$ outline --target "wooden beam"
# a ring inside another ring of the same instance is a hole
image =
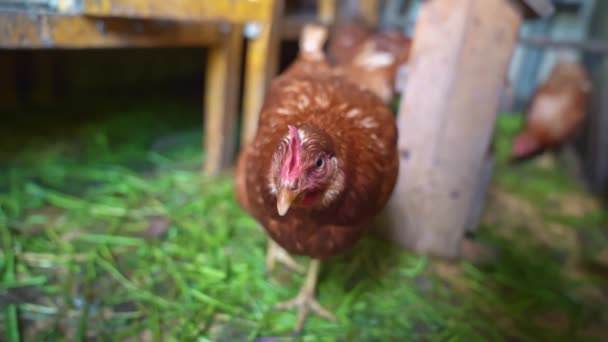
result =
[[[563,49],[580,50],[586,53],[597,53],[604,54],[608,53],[608,40],[591,39],[582,41],[574,40],[573,41],[567,40],[557,40],[545,37],[531,36],[521,36],[518,41],[523,44],[537,47],[559,49]]]
[[[584,57],[593,85],[588,117],[583,128],[583,134],[579,135],[578,140],[581,155],[584,161],[584,171],[593,192],[608,200],[608,96],[608,58],[604,56],[588,56]],[[596,1],[591,23],[589,29],[590,35],[601,39],[608,40],[608,1]]]
[[[366,23],[372,27],[374,27],[378,24],[379,16],[379,5],[378,0],[359,0],[359,10]]]
[[[542,17],[546,17],[551,15],[555,12],[555,8],[550,0],[509,0],[516,5],[526,19],[534,19]]]
[[[204,144],[206,155],[204,170],[206,174],[216,174],[232,163],[235,154],[236,138],[236,125],[238,105],[239,82],[241,67],[241,59],[243,40],[241,25],[233,25],[221,43],[210,47],[208,55],[208,62],[206,70],[206,81],[204,98],[205,103]]]
[[[398,116],[400,163],[400,173],[397,185],[387,207],[385,220],[389,222],[388,236],[402,246],[418,252],[445,257],[456,257],[460,255],[465,232],[475,228],[466,226],[477,221],[473,214],[479,211],[478,201],[483,201],[485,196],[478,195],[487,171],[486,158],[496,118],[499,98],[504,82],[522,18],[520,13],[505,0],[435,0],[422,2],[413,38],[413,44],[408,65],[408,78]]]
[[[243,124],[241,138],[241,146],[249,142],[254,136],[257,128],[259,113],[263,103],[265,94],[272,78],[278,73],[278,64],[280,40],[281,16],[283,12],[284,0],[269,0],[265,1],[270,20],[260,23],[260,32],[258,36],[251,39],[248,44],[245,68],[245,84],[243,104]]]
[[[73,7],[63,9],[70,13],[109,17],[182,20],[189,21],[220,21],[244,23],[248,21],[265,21],[269,20],[268,13],[264,9],[271,0],[250,0],[246,1],[224,0],[175,0],[171,1],[163,0],[83,0],[82,2],[72,1]]]
[[[165,23],[154,21],[141,21],[116,18],[112,19],[92,18],[77,16],[43,15],[20,14],[14,13],[0,13],[0,48],[99,48],[124,47],[177,46],[192,46],[212,44],[218,41],[220,34],[219,26],[209,24]]]
[[[317,18],[321,23],[326,24],[332,23],[335,19],[336,15],[336,0],[317,0]]]
[[[318,22],[318,17],[314,15],[306,14],[302,15],[297,15],[285,16],[281,19],[281,23],[280,34],[282,40],[298,40],[302,29],[306,24],[311,23]]]

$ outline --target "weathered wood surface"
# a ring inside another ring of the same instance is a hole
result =
[[[20,13],[0,13],[0,48],[101,48],[124,47],[173,46],[192,46],[213,44],[220,40],[220,26],[209,24],[181,23],[172,22],[142,21],[124,19],[90,18],[81,16],[35,15]]]
[[[231,164],[235,155],[236,139],[236,126],[241,68],[241,59],[243,40],[241,25],[233,25],[220,44],[213,45],[209,48],[204,99],[205,103],[204,143],[206,155],[204,170],[207,174],[215,174]]]
[[[206,109],[205,120],[207,158],[204,169],[212,175],[230,164],[235,154],[236,120],[242,46],[242,25],[259,28],[259,34],[250,41],[247,53],[244,100],[245,113],[243,141],[252,136],[257,124],[257,115],[270,80],[277,72],[280,29],[283,0],[252,0],[244,1],[222,0],[215,1],[183,0],[170,1],[158,0],[84,0],[80,1],[60,1],[52,3],[43,9],[29,9],[25,7],[18,11],[8,11],[6,6],[0,6],[0,48],[104,48],[113,47],[206,45],[210,47],[205,104]]]
[[[365,20],[366,23],[373,27],[377,25],[379,20],[379,0],[359,0],[359,9],[361,14]]]
[[[270,20],[269,13],[265,9],[268,1],[272,2],[274,0],[212,0],[175,0],[171,1],[163,0],[85,0],[81,1],[62,1],[58,3],[67,3],[60,10],[61,12],[94,16],[151,19],[163,19],[189,21],[221,22],[244,23],[248,21],[266,21]]]
[[[324,24],[328,24],[332,23],[335,19],[336,15],[336,0],[317,0],[317,20]]]
[[[583,168],[591,188],[595,193],[603,195],[608,200],[608,96],[608,55],[588,55],[586,57],[588,69],[593,85],[587,122],[584,127],[584,135],[579,136],[580,149],[584,164]],[[590,31],[593,38],[603,40],[608,40],[608,1],[598,1],[594,10]]]
[[[408,65],[408,79],[403,92],[404,96],[398,116],[399,146],[401,159],[399,181],[385,213],[389,223],[388,236],[403,246],[421,252],[446,257],[455,257],[459,255],[462,240],[468,225],[477,220],[470,215],[478,209],[480,175],[483,174],[484,162],[492,136],[499,99],[512,53],[514,49],[522,15],[505,0],[436,0],[425,2],[421,7],[414,35],[411,55]]]
[[[520,36],[519,42],[526,45],[537,47],[560,49],[570,49],[579,50],[585,53],[589,53],[608,54],[608,41],[604,39],[592,39],[580,41],[581,40],[556,40],[553,38],[542,36]]]
[[[259,23],[259,34],[249,40],[245,64],[244,96],[243,103],[243,126],[241,132],[241,145],[248,143],[254,136],[257,129],[259,114],[264,98],[266,92],[271,80],[278,73],[278,65],[279,51],[281,36],[280,32],[281,28],[281,15],[283,12],[284,4],[284,0],[267,0],[265,9],[269,12],[266,21]]]
[[[554,13],[554,7],[550,0],[509,0],[516,6],[522,10],[524,17],[528,19],[532,18],[543,17],[551,15]]]

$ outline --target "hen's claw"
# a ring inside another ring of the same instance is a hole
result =
[[[305,270],[305,268],[294,260],[288,253],[275,242],[271,239],[269,239],[268,247],[266,257],[266,267],[268,271],[273,271],[275,267],[277,262],[281,263],[291,270],[298,273],[303,273]]]
[[[295,308],[298,310],[297,318],[295,328],[295,332],[300,332],[308,315],[312,311],[322,318],[332,321],[335,321],[335,316],[329,311],[319,304],[314,295],[320,263],[320,260],[312,260],[308,270],[308,273],[304,284],[300,290],[299,294],[294,298],[290,300],[276,304],[274,307],[275,310],[289,310]]]

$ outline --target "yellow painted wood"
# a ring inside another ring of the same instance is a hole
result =
[[[211,46],[208,53],[208,60],[206,72],[206,82],[204,98],[205,104],[204,143],[206,154],[204,170],[208,174],[216,174],[232,163],[235,153],[235,149],[237,109],[243,38],[241,25],[235,24],[222,40],[222,43]]]
[[[163,23],[155,21],[140,21],[116,18],[112,19],[94,18],[79,16],[44,15],[34,16],[26,14],[6,13],[0,13],[0,48],[100,48],[119,47],[170,46],[205,45],[217,42],[220,35],[219,26],[214,24],[174,23]]]
[[[281,15],[283,11],[284,4],[283,0],[267,0],[265,3],[265,9],[270,13],[266,17],[271,19],[261,23],[261,34],[256,38],[249,41],[247,52],[246,61],[244,97],[243,122],[241,145],[245,144],[253,138],[257,129],[259,114],[264,98],[266,91],[271,80],[276,74],[278,70],[278,64],[280,40]]]
[[[359,0],[359,6],[360,12],[364,19],[367,24],[373,27],[377,25],[379,20],[379,4],[378,0]]]
[[[265,21],[269,20],[268,13],[265,9],[268,0],[177,0],[170,1],[163,0],[84,0],[82,8],[76,8],[77,13],[89,15],[112,17],[159,19],[213,21],[222,21],[243,23],[247,21]],[[68,7],[66,11],[73,10]]]
[[[321,22],[325,24],[331,23],[335,20],[336,14],[336,0],[317,0],[317,19]]]

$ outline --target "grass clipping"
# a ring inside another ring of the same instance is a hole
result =
[[[105,122],[90,130],[78,153],[68,141],[37,148],[10,162],[0,178],[0,222],[2,250],[0,257],[0,306],[2,310],[0,333],[8,340],[83,340],[94,337],[104,340],[231,341],[252,340],[276,336],[288,336],[296,318],[293,312],[273,312],[270,306],[297,293],[301,276],[267,275],[264,265],[265,234],[235,203],[231,178],[204,179],[200,174],[199,136],[179,130],[150,130],[150,137],[164,135],[174,142],[171,148],[159,148],[145,139],[136,139],[137,143],[111,144],[113,127],[125,126],[122,118],[113,124]],[[607,278],[583,270],[578,259],[581,247],[576,241],[576,231],[606,223],[604,213],[595,206],[564,214],[562,201],[572,197],[589,199],[554,169],[538,168],[532,164],[515,169],[501,163],[479,236],[500,248],[501,256],[495,264],[481,267],[465,263],[447,263],[404,252],[377,240],[366,239],[347,254],[324,263],[319,285],[320,301],[337,315],[337,323],[310,318],[301,337],[302,341],[332,340],[480,340],[554,341],[597,340],[608,333]],[[517,125],[503,118],[498,131],[497,156],[503,159],[509,136]]]

